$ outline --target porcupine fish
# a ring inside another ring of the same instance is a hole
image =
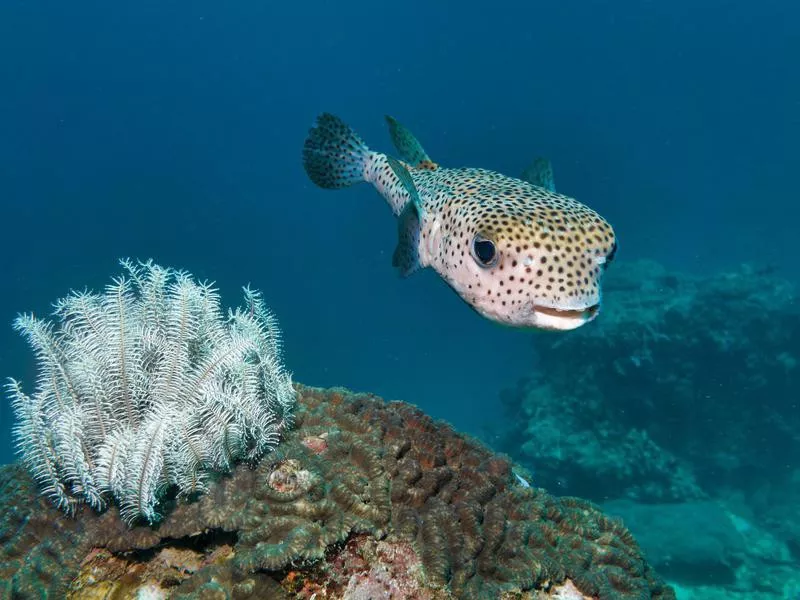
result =
[[[601,277],[616,253],[617,244],[612,226],[595,211],[570,197],[556,193],[549,161],[539,158],[526,172],[529,182],[481,168],[444,168],[433,162],[415,137],[395,119],[387,116],[391,137],[401,160],[370,149],[358,135],[338,117],[327,113],[320,115],[304,143],[303,164],[312,182],[325,189],[345,188],[360,182],[370,182],[389,204],[398,221],[398,240],[392,263],[404,277],[422,267],[432,267],[464,301],[484,317],[504,325],[551,330],[572,330],[596,318],[601,304]]]

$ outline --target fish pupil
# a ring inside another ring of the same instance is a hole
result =
[[[485,267],[491,266],[494,263],[497,256],[497,252],[495,244],[492,241],[477,235],[473,242],[473,254],[478,263]]]

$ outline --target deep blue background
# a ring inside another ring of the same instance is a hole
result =
[[[368,186],[339,192],[317,190],[306,179],[299,157],[304,137],[317,112],[340,113],[375,149],[389,149],[382,114],[393,114],[415,131],[434,160],[448,166],[482,166],[517,175],[539,153],[553,159],[558,189],[583,200],[607,216],[617,228],[623,258],[646,257],[698,272],[749,260],[775,265],[790,277],[798,276],[798,195],[800,120],[800,2],[705,1],[415,2],[134,2],[122,7],[106,2],[67,3],[5,0],[0,9],[0,375],[20,377],[33,389],[33,356],[9,325],[18,310],[44,312],[71,288],[100,287],[119,271],[117,257],[151,258],[219,282],[226,302],[239,302],[239,286],[249,282],[262,290],[286,332],[287,361],[301,382],[324,385],[340,384],[412,401],[465,429],[475,430],[498,411],[497,392],[533,366],[529,334],[496,327],[474,315],[431,271],[401,281],[389,265],[396,234],[390,211]],[[5,401],[0,402],[0,460],[10,458],[10,412]]]

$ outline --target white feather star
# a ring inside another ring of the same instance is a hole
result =
[[[223,316],[217,292],[210,284],[196,284],[187,273],[148,263],[123,262],[127,275],[114,279],[103,295],[77,291],[54,304],[61,328],[29,315],[20,315],[13,325],[28,339],[40,363],[36,390],[32,396],[25,395],[19,382],[12,379],[7,387],[16,416],[15,438],[19,453],[43,491],[60,508],[71,513],[81,501],[100,511],[113,499],[118,504],[122,518],[130,524],[142,517],[150,523],[158,521],[157,503],[168,488],[185,495],[205,491],[207,478],[213,471],[228,470],[239,460],[255,460],[278,444],[281,430],[290,423],[295,397],[290,375],[282,364],[280,334],[274,316],[265,308],[259,294],[245,287],[245,306]]]

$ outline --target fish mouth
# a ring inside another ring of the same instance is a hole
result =
[[[598,303],[582,309],[562,309],[534,304],[533,309],[535,320],[534,327],[542,329],[561,330],[561,331],[575,329],[595,318],[599,312],[600,304]]]

